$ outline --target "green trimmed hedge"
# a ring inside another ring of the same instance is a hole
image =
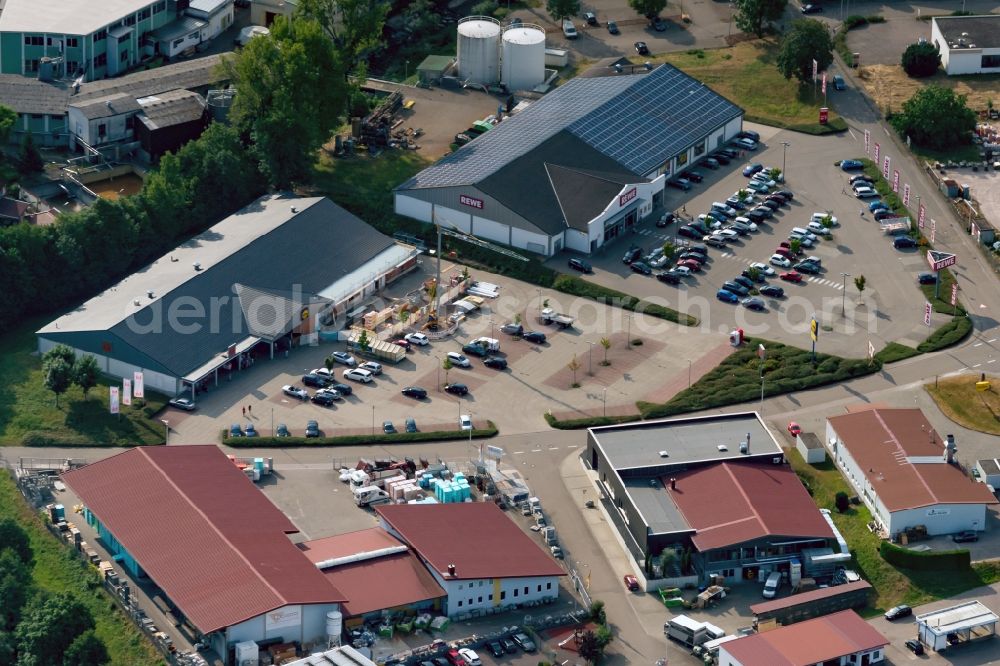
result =
[[[877,361],[871,364],[865,359],[847,359],[817,352],[815,365],[810,351],[765,340],[748,338],[743,346],[691,386],[664,404],[637,402],[642,418],[657,418],[706,409],[759,400],[761,385],[759,373],[759,360],[756,355],[758,343],[763,343],[768,352],[764,366],[765,380],[765,396],[779,395],[818,387],[874,373],[881,369],[881,363]]]
[[[559,420],[550,413],[546,412],[543,417],[551,428],[567,430],[580,429],[626,423],[637,421],[642,419],[641,415],[637,414],[612,416],[606,416],[584,417],[573,419]]]
[[[887,541],[883,541],[880,545],[880,555],[889,563],[900,568],[923,571],[961,571],[968,570],[971,566],[971,556],[970,551],[963,549],[944,551],[915,551],[895,545]]]
[[[566,274],[558,274],[552,287],[561,292],[616,306],[626,310],[638,312],[686,326],[694,326],[698,324],[698,319],[690,315],[684,314],[663,306],[651,303],[630,295]]]
[[[922,353],[934,352],[957,344],[971,333],[973,326],[971,319],[967,316],[961,316],[953,319],[936,330],[923,342],[918,345],[917,350]]]
[[[409,433],[362,435],[352,435],[332,437],[307,438],[303,437],[246,437],[228,438],[228,431],[222,431],[222,440],[225,445],[236,448],[259,448],[272,446],[282,448],[302,446],[318,447],[327,446],[351,446],[367,444],[400,444],[424,442],[469,439],[469,431],[449,430]],[[488,427],[472,430],[472,439],[489,438],[498,434],[498,429],[492,421],[488,421]]]
[[[912,347],[895,342],[889,342],[884,348],[875,354],[875,358],[883,364],[897,362],[915,356],[920,355],[920,352]]]

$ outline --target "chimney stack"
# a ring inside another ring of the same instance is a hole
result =
[[[448,575],[453,578],[456,576],[456,565],[452,564],[449,564],[447,568],[448,572]]]
[[[670,481],[670,485],[672,490],[676,490],[676,478],[671,478]]]
[[[954,457],[957,451],[957,447],[955,442],[955,438],[953,434],[948,434],[946,437],[946,441],[944,453],[945,462],[950,464],[954,462]]]

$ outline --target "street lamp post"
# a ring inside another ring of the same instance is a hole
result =
[[[169,428],[169,422],[167,419],[163,419],[160,421],[164,424],[165,428],[165,440],[164,444],[166,445],[168,444],[169,434],[170,429]]]
[[[689,358],[688,382],[688,388],[690,388],[692,383],[692,362]]]
[[[492,340],[494,337],[494,319],[491,315],[489,322],[490,321],[491,330],[490,339]]]
[[[764,366],[766,358],[766,350],[763,344],[759,344],[758,349],[759,364],[760,372],[759,372],[761,384],[761,395],[759,412],[762,418],[763,416],[764,388]]]
[[[372,405],[372,435],[376,434],[375,433],[375,405]]]
[[[595,343],[593,342],[589,342],[590,347],[588,353],[588,374],[593,376],[592,365],[592,354]]]
[[[786,153],[787,149],[790,145],[790,143],[784,140],[782,143],[783,148],[782,171],[782,176],[786,175],[785,174],[786,158]]]
[[[271,408],[271,424],[272,436],[273,438],[275,434],[274,425],[274,410],[275,409]]]
[[[606,417],[606,400],[607,388],[603,388],[602,391],[603,416]]]
[[[627,348],[630,349],[631,345],[630,327],[631,321],[631,315],[626,315],[627,319]]]
[[[852,275],[845,272],[841,272],[843,282],[842,295],[842,316],[846,317],[846,279]]]
[[[469,444],[471,447],[472,441],[472,436],[474,427],[472,424],[472,420],[473,414],[470,410],[469,418],[470,416],[470,426],[472,426],[469,430]]]
[[[536,291],[538,291],[538,314],[539,318],[541,317],[542,305],[543,301],[542,294],[542,289],[540,288]]]

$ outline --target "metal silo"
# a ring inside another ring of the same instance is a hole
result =
[[[501,80],[509,90],[531,90],[545,80],[545,31],[541,26],[529,24],[508,28],[502,35],[502,73]]]
[[[458,24],[458,69],[459,77],[466,81],[488,85],[497,83],[499,79],[499,63],[501,27],[499,21],[491,17],[481,16],[471,16],[460,20]]]

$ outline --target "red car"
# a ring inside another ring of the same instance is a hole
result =
[[[411,347],[411,343],[404,339],[393,340],[393,344],[394,344],[403,348],[404,350],[409,351]]]
[[[795,271],[790,271],[788,272],[784,272],[780,274],[779,279],[791,282],[800,283],[803,279],[803,275]]]
[[[635,592],[640,590],[639,582],[635,576],[630,574],[624,576],[623,580],[626,587],[629,591]]]
[[[464,658],[460,655],[458,649],[452,649],[447,652],[446,656],[449,663],[453,666],[468,666],[468,664]]]
[[[686,267],[693,272],[699,272],[702,266],[698,261],[691,259],[687,259],[678,262],[676,266],[682,267]]]
[[[798,423],[793,421],[788,423],[787,428],[789,434],[793,437],[797,437],[803,431]]]

